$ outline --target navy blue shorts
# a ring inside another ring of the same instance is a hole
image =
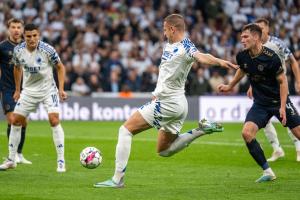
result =
[[[263,106],[259,104],[254,103],[247,114],[245,121],[246,122],[250,121],[255,123],[259,128],[259,129],[264,128],[271,118],[273,116],[274,116],[281,122],[280,114],[279,112],[280,106],[272,106],[274,107],[267,106]],[[300,125],[300,117],[292,102],[291,102],[289,98],[287,99],[286,108],[286,116],[287,120],[286,123],[286,127],[288,127],[291,129],[295,128],[296,126]]]
[[[13,112],[15,107],[16,103],[13,98],[14,91],[12,90],[8,90],[6,91],[2,91],[2,107],[5,115],[6,114],[9,112]]]

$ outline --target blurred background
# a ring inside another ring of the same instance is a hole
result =
[[[6,29],[5,22],[12,17],[21,18],[27,23],[34,23],[40,26],[42,39],[55,47],[67,69],[65,89],[78,95],[89,95],[95,92],[99,93],[106,92],[118,93],[122,91],[141,92],[151,92],[155,88],[162,49],[164,42],[162,26],[164,17],[172,13],[179,13],[184,15],[187,25],[187,33],[200,51],[210,53],[215,56],[235,62],[235,55],[241,48],[239,41],[239,34],[243,25],[251,22],[260,17],[265,17],[271,21],[271,34],[281,38],[295,55],[296,59],[300,62],[300,0],[207,0],[155,0],[151,1],[143,0],[48,0],[10,0],[0,2],[0,40],[6,39]],[[212,68],[195,63],[189,75],[186,87],[187,95],[193,95],[216,94],[216,85],[226,82],[233,76],[234,72]],[[244,80],[232,93],[240,95],[245,94],[249,84]],[[293,83],[294,81],[289,68],[288,72],[291,95],[295,94]]]
[[[65,88],[70,94],[79,96],[137,97],[141,96],[150,97],[150,92],[155,89],[162,50],[165,41],[162,28],[164,17],[172,13],[179,13],[184,16],[187,24],[187,34],[201,52],[206,52],[218,57],[235,62],[235,56],[241,48],[239,37],[242,26],[253,21],[258,18],[264,17],[271,21],[271,34],[281,38],[293,53],[300,64],[300,0],[207,0],[155,0],[151,1],[143,0],[83,0],[79,1],[73,0],[10,0],[0,2],[0,40],[4,40],[6,36],[6,21],[12,17],[21,18],[27,23],[34,23],[40,26],[42,39],[55,47],[66,67],[66,77]],[[221,83],[227,83],[234,75],[234,70],[224,70],[195,63],[190,71],[186,85],[187,96],[217,95],[216,86]],[[245,77],[230,95],[245,95],[249,85]],[[287,72],[291,96],[296,94],[294,87],[294,79],[289,66]]]

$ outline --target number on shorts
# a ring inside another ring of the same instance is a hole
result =
[[[58,98],[56,94],[53,94],[51,95],[53,103],[55,107],[58,107]]]

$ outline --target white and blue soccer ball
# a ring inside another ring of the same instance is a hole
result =
[[[94,147],[87,147],[81,151],[80,156],[80,162],[82,166],[87,168],[89,169],[93,169],[97,167],[101,164],[102,160],[102,156],[101,151]]]

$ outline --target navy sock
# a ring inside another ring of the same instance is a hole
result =
[[[267,162],[263,151],[260,145],[257,141],[258,140],[254,139],[249,143],[246,142],[247,147],[249,151],[249,152],[254,159],[257,163],[258,165],[262,167],[263,171],[264,170],[268,168],[269,168],[268,162]]]
[[[18,153],[22,153],[23,146],[25,141],[25,137],[26,127],[22,127],[21,132],[21,137],[19,145],[17,151]]]
[[[7,138],[9,139],[11,128],[11,124],[7,124]]]

